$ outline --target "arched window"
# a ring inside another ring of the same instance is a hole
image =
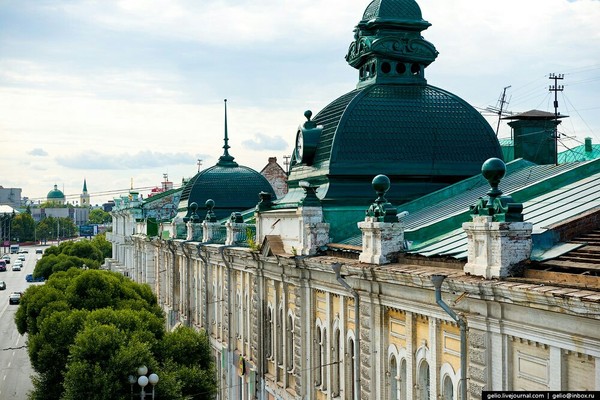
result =
[[[277,366],[283,366],[283,342],[285,337],[284,328],[283,310],[281,306],[278,311],[277,328],[276,340],[277,342],[277,351],[276,355],[277,359]]]
[[[347,367],[348,373],[345,375],[349,378],[346,382],[347,393],[350,395],[346,399],[355,399],[355,388],[354,384],[355,378],[355,374],[360,372],[359,371],[355,371],[354,367],[355,357],[355,343],[353,338],[349,338],[348,342],[347,361]]]
[[[317,326],[315,333],[315,355],[314,359],[315,365],[315,385],[320,388],[322,381],[322,359],[321,332],[321,328]]]
[[[336,328],[333,335],[332,358],[332,396],[339,396],[340,392],[340,382],[341,360],[341,354],[340,333],[340,329]]]
[[[294,330],[293,315],[289,313],[288,317],[286,343],[286,351],[287,367],[287,371],[289,372],[293,371],[294,367],[294,356],[293,358],[294,353],[293,349],[294,345]]]
[[[391,355],[389,362],[389,381],[390,397],[389,395],[390,400],[399,400],[398,392],[399,390],[399,385],[398,380],[399,376],[398,372],[398,366],[395,355]]]
[[[265,345],[266,355],[267,359],[272,359],[273,353],[272,339],[273,325],[273,315],[271,307],[267,307],[267,314],[265,332]]]
[[[419,364],[418,385],[417,400],[429,400],[430,386],[430,379],[429,366],[428,361],[424,360]]]
[[[243,333],[244,339],[247,344],[249,341],[249,334],[250,330],[249,325],[250,318],[249,317],[249,311],[250,309],[249,296],[247,291],[245,294],[245,303],[244,303],[242,308],[243,316],[243,326],[244,324]]]
[[[324,367],[322,369],[322,390],[325,391],[327,390],[327,381],[329,366],[327,366],[327,352],[328,348],[327,339],[327,331],[324,327],[322,330],[321,339],[322,363]]]
[[[405,359],[402,359],[400,364],[399,379],[399,390],[400,394],[399,395],[400,400],[406,400],[407,398],[408,389],[407,376],[407,364]]]
[[[453,395],[453,383],[451,378],[449,375],[445,375],[442,386],[442,399],[445,400],[453,400],[454,396]]]
[[[240,340],[242,337],[243,324],[242,305],[242,300],[241,293],[238,292],[236,295],[236,328],[236,335]]]

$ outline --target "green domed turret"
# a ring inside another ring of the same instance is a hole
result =
[[[55,183],[54,188],[54,189],[47,193],[47,201],[57,203],[64,204],[65,200],[65,196],[63,192],[57,188],[57,186]]]
[[[240,166],[229,153],[227,125],[227,112],[225,99],[225,116],[224,153],[219,159],[216,165],[205,170],[200,171],[187,183],[183,189],[179,205],[179,216],[186,220],[190,218],[188,206],[194,202],[200,205],[206,205],[207,200],[212,199],[212,210],[217,219],[227,218],[234,212],[241,212],[255,207],[259,200],[259,192],[266,192],[271,193],[273,198],[276,197],[273,189],[265,177],[258,172],[248,167]]]

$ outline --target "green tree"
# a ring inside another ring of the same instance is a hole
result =
[[[112,243],[107,240],[106,239],[106,234],[102,233],[97,235],[93,238],[91,242],[102,252],[103,259],[112,257]]]
[[[116,326],[117,330],[127,333],[126,340],[138,340],[150,349],[164,336],[164,317],[156,303],[156,299],[147,285],[140,285],[127,279],[120,274],[107,271],[83,270],[73,268],[65,272],[55,272],[45,285],[28,287],[14,318],[20,334],[28,333],[28,351],[33,366],[38,375],[34,381],[33,399],[60,398],[63,392],[64,371],[68,368],[69,360],[73,358],[72,351],[78,333],[91,324]],[[113,372],[120,376],[129,374],[129,370],[118,369]],[[103,294],[94,300],[104,288],[112,295],[108,296]],[[94,355],[90,362],[103,356],[90,350]],[[96,307],[105,307],[105,310],[95,310]]]
[[[156,387],[158,397],[178,400],[212,398],[216,390],[216,385],[208,338],[205,333],[182,327],[171,333],[164,331],[164,317],[149,286],[132,282],[120,274],[106,271],[71,268],[67,271],[54,272],[44,286],[29,286],[14,317],[20,334],[28,333],[28,352],[36,374],[30,399],[128,399],[132,391],[126,377],[135,374],[137,367],[145,365],[160,376],[160,384]],[[45,256],[40,260],[65,257],[78,258],[61,253]],[[65,251],[73,246],[54,246]]]
[[[211,358],[209,339],[205,331],[198,332],[191,328],[181,326],[174,331],[166,334],[164,338],[159,344],[158,357],[163,363],[164,372],[173,374],[177,381],[182,382],[181,393],[185,398],[194,399],[211,399],[217,389],[216,382],[213,378],[215,373]],[[164,395],[159,389],[159,395]]]
[[[32,216],[26,213],[20,213],[13,218],[11,224],[11,239],[15,239],[18,238],[20,242],[26,241],[30,241],[34,240],[35,227],[35,223]]]
[[[112,219],[111,215],[100,208],[95,208],[90,211],[88,219],[91,224],[104,224],[109,223],[113,220]]]

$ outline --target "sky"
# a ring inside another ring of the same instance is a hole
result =
[[[57,184],[71,202],[78,202],[85,179],[92,204],[101,204],[134,188],[144,195],[168,177],[176,187],[202,169],[213,166],[223,152],[223,99],[227,99],[229,150],[238,163],[260,171],[273,156],[283,165],[284,156],[291,155],[295,134],[306,109],[316,113],[338,97],[355,88],[359,72],[348,65],[344,57],[353,38],[353,32],[370,0],[0,0],[0,139],[3,144],[0,160],[0,187],[22,189],[22,196],[38,202]],[[423,18],[433,25],[421,34],[436,47],[440,55],[424,72],[428,83],[454,93],[482,112],[495,130],[498,117],[485,109],[498,107],[500,96],[506,86],[506,110],[516,113],[536,109],[554,112],[549,73],[565,74],[558,84],[565,87],[558,95],[559,112],[570,116],[560,125],[560,148],[578,146],[587,137],[600,144],[600,0],[419,0]],[[498,137],[510,137],[510,128],[502,122]]]

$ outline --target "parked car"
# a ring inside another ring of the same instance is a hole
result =
[[[0,281],[0,290],[5,290],[6,288],[6,283],[4,281]]]
[[[21,292],[14,292],[9,295],[9,304],[19,304],[22,294]]]
[[[15,263],[12,267],[12,271],[21,271],[22,264],[19,264]]]
[[[25,278],[27,282],[44,282],[44,278],[42,277],[34,278],[32,274],[27,274]]]

